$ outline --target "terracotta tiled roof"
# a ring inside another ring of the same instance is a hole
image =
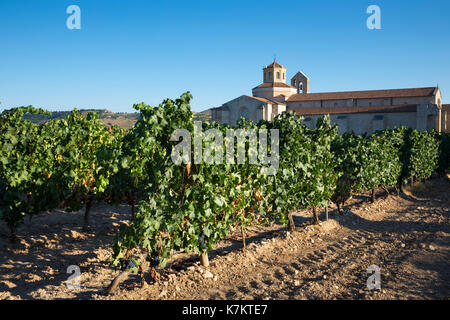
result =
[[[432,96],[437,88],[433,87],[427,88],[398,89],[384,90],[357,91],[339,92],[314,93],[304,94],[294,94],[286,101],[291,102],[300,102],[322,100],[332,100],[355,99],[363,99],[386,98],[418,97],[425,97]]]
[[[280,68],[284,68],[283,66],[276,62],[273,62],[273,63],[267,66],[266,68],[273,68],[275,67]]]
[[[249,96],[246,97],[252,98],[266,103],[281,105],[286,105],[285,103],[279,102],[272,100],[267,99],[259,97]]]
[[[280,100],[284,101],[286,100],[286,96],[282,94],[278,95],[273,98],[275,101],[280,101]]]
[[[252,89],[262,88],[279,87],[283,87],[296,89],[296,87],[294,87],[285,83],[281,82],[266,82],[268,83],[264,83]]]
[[[264,98],[252,96],[244,95],[245,97],[253,99],[266,103],[280,105],[286,105],[285,103],[272,100]],[[219,110],[223,110],[224,107],[222,106],[214,108],[211,109]]]
[[[345,107],[323,108],[288,108],[288,111],[293,110],[298,115],[313,115],[342,114],[365,113],[386,113],[409,112],[416,112],[417,105],[413,104],[411,105],[405,105],[383,106],[355,107]]]

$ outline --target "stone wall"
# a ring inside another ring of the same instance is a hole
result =
[[[287,102],[289,108],[306,108],[317,107],[315,108],[323,107],[330,108],[335,107],[368,106],[387,106],[391,105],[414,104],[437,104],[437,99],[434,97],[409,97],[404,98],[399,98],[363,99],[353,99],[331,100],[317,100],[313,101],[291,102]]]
[[[416,108],[417,111],[400,112],[370,113],[366,112],[362,113],[353,113],[331,114],[330,117],[331,123],[339,125],[339,134],[352,131],[357,134],[370,133],[388,128],[392,129],[396,127],[403,126],[414,128],[421,131],[434,129],[438,130],[437,124],[439,123],[440,115],[439,117],[440,111],[436,106],[430,105],[418,105]],[[320,114],[314,115],[302,115],[305,119],[305,124],[310,128],[314,128],[316,124],[317,118],[325,116]]]
[[[251,98],[247,96],[242,96],[226,103],[222,106],[220,111],[221,117],[214,118],[214,112],[212,120],[224,124],[235,125],[242,115],[248,119],[257,122],[262,119],[264,114],[264,110],[267,106],[262,102],[258,100]]]

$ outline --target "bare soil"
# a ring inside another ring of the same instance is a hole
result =
[[[197,255],[177,252],[164,270],[158,270],[160,278],[154,282],[147,272],[144,283],[138,276],[130,275],[115,295],[107,296],[105,289],[120,272],[110,266],[113,239],[120,224],[128,223],[131,209],[125,205],[117,207],[99,204],[93,208],[90,232],[82,233],[83,211],[71,213],[57,210],[40,214],[19,229],[19,244],[9,244],[7,228],[4,224],[0,224],[0,299],[233,299],[245,300],[262,299],[450,299],[450,180],[448,176],[416,184],[400,195],[387,195],[380,189],[376,203],[370,203],[369,194],[357,196],[350,200],[346,214],[339,216],[335,207],[331,204],[328,222],[321,213],[322,225],[312,226],[310,212],[298,212],[294,217],[298,228],[291,234],[281,225],[246,228],[247,250],[243,251],[240,231],[235,232],[221,242],[216,250],[209,254],[211,266],[207,268],[200,267]],[[381,290],[369,290],[367,286],[367,267],[377,265],[381,273]],[[70,265],[79,266],[81,271],[81,289],[69,289],[65,281],[72,275],[66,272]]]

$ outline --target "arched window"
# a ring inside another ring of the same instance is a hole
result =
[[[270,70],[269,75],[269,81],[272,80],[272,73]]]
[[[303,82],[300,82],[299,85],[299,93],[303,94]]]
[[[280,72],[277,72],[277,79],[280,79]]]
[[[438,99],[437,103],[439,107],[440,105],[441,107],[441,99]]]
[[[245,117],[243,118],[249,119],[249,113],[247,107],[241,107],[240,112],[240,117]]]
[[[293,86],[296,86],[296,79],[294,79],[293,82]]]
[[[285,80],[285,73],[283,73],[283,80]]]

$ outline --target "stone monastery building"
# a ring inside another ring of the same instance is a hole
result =
[[[212,121],[225,124],[235,125],[241,116],[253,121],[257,122],[263,119],[269,121],[282,112],[292,110],[305,118],[305,124],[311,127],[315,126],[317,118],[329,114],[332,122],[338,124],[340,134],[346,132],[353,131],[357,134],[401,126],[406,126],[422,130],[429,130],[434,129],[439,132],[448,130],[447,125],[447,112],[442,110],[442,99],[440,87],[340,92],[309,93],[310,79],[300,71],[290,80],[290,84],[286,83],[286,68],[275,62],[263,69],[263,83],[252,89],[252,96],[244,95],[225,103],[220,107],[212,109]]]

